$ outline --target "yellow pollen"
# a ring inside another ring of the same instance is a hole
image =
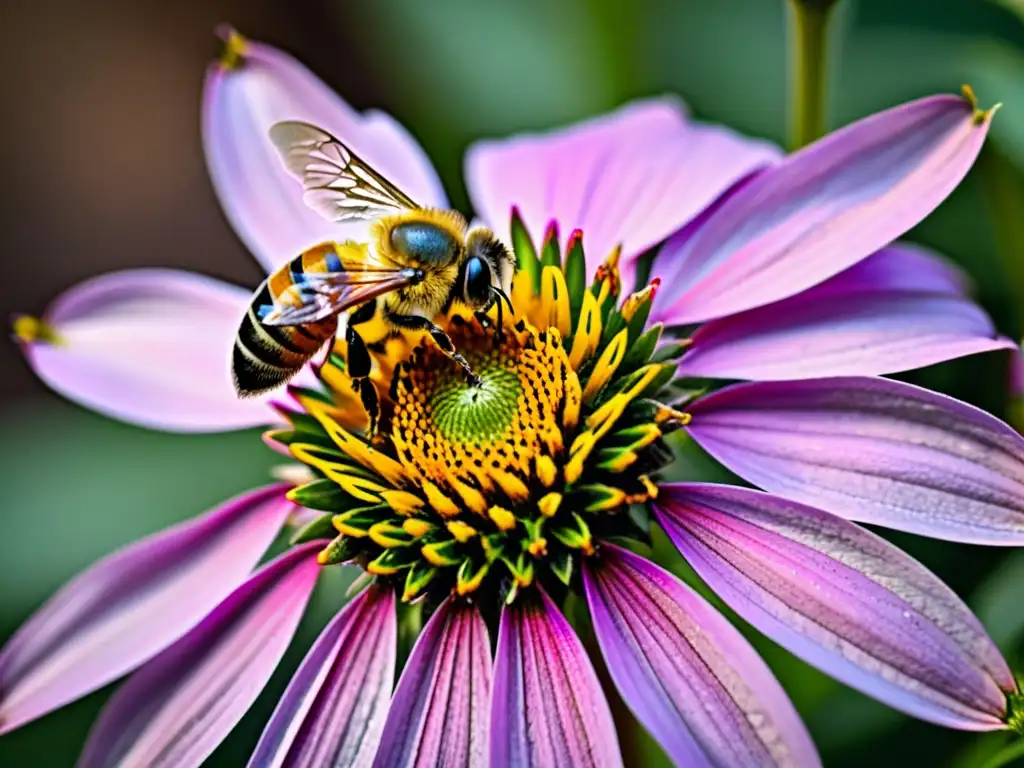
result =
[[[545,487],[551,487],[557,479],[557,468],[550,456],[545,455],[537,456],[536,465],[536,470],[537,476]]]
[[[433,483],[428,480],[422,480],[421,486],[427,498],[427,502],[434,508],[441,517],[445,518],[449,518],[457,516],[461,509]]]
[[[642,499],[638,499],[638,501],[645,501],[648,499],[654,499],[658,497],[659,488],[647,475],[641,475],[638,479],[645,488],[646,490],[646,498]]]
[[[581,311],[570,355],[570,365],[577,371],[585,361],[591,357],[598,347],[603,327],[598,303],[593,294],[588,291],[584,293]]]
[[[366,569],[369,573],[385,576],[395,574],[399,569],[395,566],[387,565],[380,563],[375,560],[367,564]]]
[[[404,532],[404,527],[398,527],[386,522],[381,522],[370,527],[369,532],[369,538],[382,547],[389,548],[406,545],[408,542],[399,536]]]
[[[239,67],[243,62],[247,51],[248,43],[246,39],[234,29],[231,28],[226,31],[223,48],[220,59],[220,64],[224,69],[233,70]]]
[[[639,308],[648,302],[652,300],[657,291],[660,284],[660,279],[656,278],[651,284],[627,297],[623,303],[620,312],[627,323],[632,320]]]
[[[15,337],[19,342],[27,344],[36,343],[44,343],[52,345],[57,345],[62,343],[54,328],[48,323],[36,317],[25,315],[19,315],[13,320],[12,330]]]
[[[554,492],[547,494],[538,501],[538,506],[539,510],[543,516],[549,518],[554,516],[558,510],[562,500],[562,494]]]
[[[457,584],[456,588],[458,595],[464,596],[473,592],[478,588],[489,569],[489,564],[484,564],[474,573],[468,575],[468,568],[460,568],[457,578]],[[467,566],[470,561],[466,561]]]
[[[617,294],[619,282],[618,264],[621,257],[622,248],[620,244],[612,252],[603,264],[599,266],[595,274],[595,282],[600,284],[599,294],[597,300],[598,306],[602,306],[609,297]]]
[[[600,466],[612,472],[618,473],[623,471],[634,463],[638,459],[638,455],[633,450],[624,450],[613,459],[601,463]]]
[[[440,542],[424,545],[421,549],[421,553],[428,562],[435,566],[442,567],[454,564],[451,558],[447,556],[442,552],[442,548],[447,548],[450,542]]]
[[[521,571],[518,570],[512,571],[515,580],[518,586],[523,587],[528,587],[533,583],[534,577],[534,571],[532,563]]]
[[[604,486],[600,488],[603,497],[593,502],[586,507],[586,511],[595,512],[610,511],[619,507],[627,503],[629,496],[621,489]]]
[[[492,506],[488,511],[488,516],[501,531],[509,531],[515,528],[516,524],[516,519],[512,512],[500,506]]]
[[[558,480],[557,467],[563,452],[563,424],[578,422],[581,394],[579,379],[570,365],[558,328],[539,331],[527,325],[505,326],[503,337],[496,344],[493,330],[483,328],[475,320],[451,323],[447,329],[454,343],[480,378],[480,387],[470,387],[461,372],[431,344],[421,344],[408,362],[398,367],[391,395],[395,406],[390,429],[398,461],[404,468],[406,487],[418,485],[427,501],[443,519],[454,518],[464,508],[486,516],[496,494],[509,506],[529,500],[534,481],[549,487]],[[568,292],[560,293],[565,281],[549,276],[555,294],[568,300]]]
[[[661,424],[668,421],[677,422],[680,426],[684,426],[690,423],[692,416],[688,413],[682,412],[667,406],[662,405],[658,409],[654,417],[655,424]]]
[[[556,328],[563,336],[567,336],[571,330],[571,323],[570,306],[568,292],[563,273],[560,267],[548,266],[543,269],[541,278],[542,288],[541,301],[546,321],[542,327]]]
[[[612,377],[625,356],[627,350],[628,330],[624,329],[618,333],[599,358],[583,392],[583,400],[589,403]]]
[[[478,514],[484,514],[487,509],[487,502],[482,493],[463,482],[453,478],[451,484],[462,500],[470,510]]]
[[[426,535],[436,529],[435,525],[419,518],[414,518],[410,517],[405,519],[402,524],[403,529],[410,535],[416,538]]]
[[[477,530],[471,526],[461,521],[449,521],[446,526],[449,532],[453,535],[455,539],[461,543],[467,542],[477,534]]]
[[[332,519],[332,526],[341,533],[352,538],[361,538],[368,535],[367,530],[356,526],[350,526],[346,521],[346,512],[339,515],[335,515]]]
[[[541,537],[533,541],[528,546],[528,550],[533,557],[537,558],[547,555],[547,542],[545,538]]]
[[[412,514],[418,510],[424,505],[424,501],[420,498],[411,493],[397,490],[382,491],[380,495],[384,500],[397,514],[404,515],[408,515]]]

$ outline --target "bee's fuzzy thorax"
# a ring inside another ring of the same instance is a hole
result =
[[[385,263],[397,266],[423,266],[418,263],[410,263],[409,259],[394,248],[391,235],[396,226],[401,224],[418,223],[433,225],[447,233],[454,240],[462,244],[466,236],[467,224],[465,219],[458,211],[443,209],[415,209],[391,216],[382,217],[373,224],[372,231],[372,238],[377,256]]]

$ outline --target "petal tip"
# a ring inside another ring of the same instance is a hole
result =
[[[21,345],[30,345],[36,343],[44,343],[54,345],[59,344],[59,338],[54,328],[48,323],[41,319],[34,316],[23,314],[15,314],[11,322],[13,340]]]
[[[224,45],[218,60],[219,66],[222,70],[235,70],[245,61],[249,44],[247,39],[229,24],[225,23],[216,27],[215,34],[223,41]]]
[[[961,89],[963,97],[968,101],[973,113],[973,124],[979,126],[991,121],[991,119],[994,115],[1002,106],[1001,102],[995,104],[987,110],[981,109],[978,105],[978,101],[972,87],[968,84],[964,84]]]

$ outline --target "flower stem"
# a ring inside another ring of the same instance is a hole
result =
[[[789,138],[791,149],[797,149],[810,143],[824,135],[825,129],[827,102],[827,82],[826,53],[828,25],[835,0],[790,0],[791,16],[790,115]]]
[[[1016,759],[1024,756],[1024,738],[1018,738],[1007,745],[991,758],[983,764],[983,768],[1002,768],[1002,766],[1013,764]]]

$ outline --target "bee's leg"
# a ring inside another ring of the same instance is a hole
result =
[[[473,372],[471,367],[466,359],[456,351],[453,343],[448,335],[440,328],[428,319],[413,315],[403,315],[388,313],[387,320],[397,327],[408,330],[423,330],[427,331],[440,350],[463,369],[471,385],[476,386],[480,385],[480,380]]]
[[[380,406],[376,388],[368,378],[372,369],[372,363],[369,351],[363,340],[350,322],[346,330],[346,339],[348,350],[347,371],[360,395],[362,403],[369,417],[369,434],[372,438],[376,433],[380,412]]]
[[[369,378],[359,379],[359,391],[362,404],[369,417],[369,421],[368,434],[371,439],[376,436],[379,424],[380,410],[380,404],[378,394],[375,386]]]
[[[347,372],[352,379],[361,379],[369,376],[372,369],[372,363],[369,351],[364,341],[351,324],[346,328],[347,358]]]

